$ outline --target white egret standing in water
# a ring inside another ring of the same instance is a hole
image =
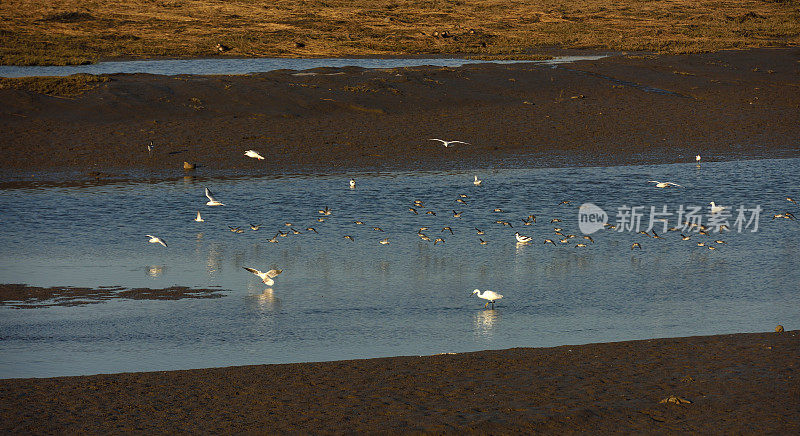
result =
[[[479,289],[475,289],[472,294],[476,294],[479,298],[487,300],[487,301],[484,307],[487,307],[491,303],[493,310],[495,301],[503,298],[503,295],[497,293],[493,291],[487,290],[481,293]]]

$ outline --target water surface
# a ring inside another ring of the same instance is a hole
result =
[[[4,190],[0,194],[4,231],[0,236],[0,282],[45,286],[119,286],[160,288],[175,285],[229,289],[223,299],[156,301],[119,300],[86,306],[25,309],[0,308],[0,377],[34,377],[428,354],[526,346],[548,346],[645,338],[771,330],[779,322],[789,329],[800,327],[800,306],[796,305],[800,272],[800,223],[769,219],[772,214],[788,210],[800,215],[785,196],[800,197],[796,173],[800,158],[705,163],[606,167],[530,168],[491,171],[401,172],[323,176],[241,177],[237,178]],[[664,232],[662,241],[632,232],[600,231],[591,235],[595,244],[583,239],[578,227],[578,205],[589,201],[603,208],[615,223],[619,206],[645,206],[644,231],[651,206],[676,211],[679,205],[706,206],[710,200],[726,206],[763,207],[758,231],[705,236],[693,233],[687,242],[676,232]],[[241,267],[284,269],[270,289]],[[492,311],[470,293],[475,287],[505,294]],[[226,207],[206,207],[203,187],[209,186]],[[685,189],[655,189],[647,180],[674,181]],[[291,231],[286,222],[303,233],[267,242],[278,231]],[[535,237],[531,245],[515,245],[514,231]],[[443,237],[444,243],[423,242],[416,234],[421,225],[432,239]],[[147,243],[147,233],[164,237],[169,248]],[[553,228],[578,236],[562,245]],[[333,211],[324,223],[316,221],[325,205]],[[414,200],[425,202],[416,215],[408,210]],[[536,214],[536,224],[524,227],[521,218]],[[228,231],[228,225],[249,229],[240,235]],[[719,248],[713,251],[696,245],[699,240]],[[471,184],[475,173],[484,180],[482,187]],[[207,222],[192,222],[199,209]],[[356,190],[347,188],[350,176],[357,180]],[[247,224],[262,224],[260,231],[250,231]],[[630,250],[632,242],[641,242],[642,250]],[[467,194],[466,205],[455,201]],[[377,243],[388,236],[389,246]],[[558,246],[542,243],[552,238]]]
[[[0,77],[57,76],[64,76],[81,73],[92,74],[143,73],[166,75],[194,74],[199,75],[237,75],[286,69],[293,70],[304,70],[325,67],[343,67],[352,66],[366,68],[392,68],[422,66],[458,67],[463,65],[488,62],[481,60],[450,58],[357,58],[353,59],[341,58],[250,58],[246,59],[226,58],[207,58],[203,59],[175,59],[101,62],[93,64],[66,66],[0,66]],[[549,65],[554,65],[582,60],[595,60],[608,56],[608,55],[566,56],[540,61],[497,60],[490,62],[502,64],[525,62],[531,62]]]

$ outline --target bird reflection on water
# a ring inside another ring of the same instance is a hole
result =
[[[272,287],[262,288],[259,283],[252,283],[247,285],[248,291],[248,300],[252,301],[259,312],[264,313],[276,313],[280,311],[282,306],[280,298],[277,297]]]
[[[161,276],[163,274],[165,267],[164,265],[149,265],[145,267],[147,276],[151,278],[157,278]]]
[[[491,339],[497,325],[501,318],[501,315],[499,311],[495,309],[488,309],[477,312],[473,316],[473,325],[474,335],[476,338]]]

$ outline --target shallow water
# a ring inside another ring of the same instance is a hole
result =
[[[286,69],[293,70],[305,70],[324,67],[343,67],[352,66],[366,68],[390,68],[424,66],[458,67],[466,64],[487,63],[481,60],[450,58],[386,58],[382,59],[366,58],[357,59],[337,58],[253,58],[245,59],[223,58],[208,58],[206,59],[178,59],[102,62],[87,65],[65,66],[0,66],[0,77],[61,76],[81,73],[92,74],[143,73],[166,75],[195,74],[200,75],[237,75]],[[502,64],[524,62],[531,62],[549,65],[553,65],[584,60],[594,60],[602,58],[607,55],[591,55],[589,56],[562,56],[547,60],[535,61],[496,60],[490,62]]]
[[[36,285],[163,287],[181,285],[229,289],[222,299],[166,301],[116,301],[77,307],[55,307],[25,310],[0,307],[0,377],[34,377],[441,353],[523,346],[545,346],[631,339],[771,330],[779,322],[789,329],[800,327],[800,306],[796,305],[800,275],[800,223],[769,218],[786,210],[800,212],[785,196],[800,197],[797,171],[800,159],[770,159],[693,164],[517,169],[479,172],[483,186],[472,186],[473,171],[353,174],[359,184],[350,191],[347,176],[243,177],[239,178],[115,184],[76,188],[7,189],[0,192],[4,231],[0,236],[0,282]],[[647,228],[650,206],[676,211],[680,204],[706,207],[709,201],[728,206],[762,207],[758,232],[737,232],[731,217],[731,232],[683,241],[677,232],[666,232],[662,241],[631,232],[597,231],[591,244],[578,229],[578,205],[588,201],[605,209],[613,225],[620,206],[645,206],[642,231]],[[284,269],[270,289],[240,267]],[[505,296],[492,311],[470,292],[475,288],[496,290]],[[287,221],[303,233],[267,242]],[[206,207],[203,187],[208,185],[226,207]],[[446,239],[442,245],[423,241],[415,234],[420,226],[430,227],[425,234]],[[673,181],[686,186],[679,189],[655,189],[647,180]],[[227,226],[244,226],[261,223],[262,229],[234,235]],[[577,237],[562,245],[552,230],[556,226]],[[535,237],[531,245],[515,245],[514,231]],[[146,233],[163,236],[169,248],[147,243]],[[417,216],[408,210],[415,198],[426,203]],[[316,222],[324,205],[334,210],[325,223]],[[537,223],[523,227],[521,218],[534,213]],[[480,245],[474,227],[485,230],[486,245]],[[702,240],[718,247],[714,252],[695,243]],[[207,222],[192,222],[198,208]],[[495,223],[496,219],[512,222],[514,229]],[[467,206],[454,202],[467,193]],[[632,242],[641,242],[642,250],[630,250]],[[452,209],[463,211],[462,218],[453,218]],[[551,237],[559,247],[541,242]],[[388,236],[390,245],[377,243]],[[312,225],[320,234],[304,230]],[[455,234],[440,230],[449,225]]]

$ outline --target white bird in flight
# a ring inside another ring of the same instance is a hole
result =
[[[262,272],[256,269],[247,267],[242,268],[252,273],[259,277],[267,286],[273,286],[274,282],[273,278],[280,274],[283,271],[279,269],[272,269],[266,272]]]
[[[532,238],[528,236],[522,235],[518,232],[516,232],[515,235],[516,240],[520,243],[529,243],[532,239]]]
[[[200,212],[198,209],[196,219],[195,217],[194,221],[199,222],[204,222],[204,220],[201,216]]]
[[[695,158],[697,163],[699,164],[701,160],[701,157],[698,153]]]
[[[652,183],[656,183],[655,187],[660,188],[666,188],[672,186],[678,187],[682,187],[683,186],[672,182],[661,182],[653,180],[652,180],[647,182]]]
[[[492,309],[494,309],[494,303],[495,301],[503,298],[503,295],[497,293],[493,291],[487,290],[481,293],[479,289],[475,289],[472,294],[476,294],[479,298],[487,300],[487,301],[484,307],[487,307],[491,302],[492,306]]]
[[[434,138],[432,138],[428,140],[440,141],[444,146],[445,147],[449,147],[453,144],[459,143],[469,145],[469,143],[463,141],[455,140],[448,141],[440,139]]]
[[[478,179],[477,174],[476,176],[475,174],[473,183],[476,187],[477,186],[481,185],[482,182],[483,181]]]
[[[167,245],[164,241],[164,240],[158,237],[151,235],[147,234],[149,235],[144,235],[149,238],[150,238],[149,241],[151,243],[164,245],[162,246],[167,247]]]
[[[717,206],[713,201],[709,203],[711,207],[710,210],[710,211],[712,214],[722,212],[722,211],[727,208],[723,206]]]
[[[264,160],[265,158],[256,151],[252,150],[246,150],[244,154],[245,156],[260,160]]]
[[[224,204],[216,200],[213,196],[210,190],[206,187],[205,190],[205,194],[209,200],[206,204],[206,205],[211,206],[224,206]]]

